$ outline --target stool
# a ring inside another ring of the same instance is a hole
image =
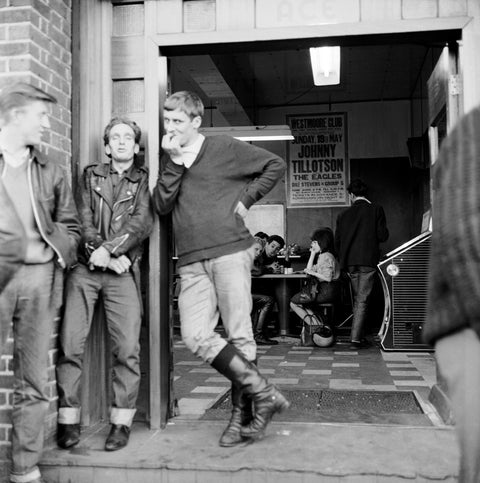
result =
[[[326,304],[326,302],[324,303],[317,303],[315,307],[318,311],[322,318],[325,323],[330,326],[333,327],[334,323],[335,308],[335,304],[331,302]]]

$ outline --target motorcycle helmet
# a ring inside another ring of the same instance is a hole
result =
[[[315,345],[319,347],[330,347],[333,343],[334,337],[332,329],[327,325],[324,324],[322,327],[318,328],[312,336],[312,339]]]

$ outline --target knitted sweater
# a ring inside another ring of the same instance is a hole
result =
[[[253,238],[246,226],[242,217],[233,212],[240,200],[247,209],[271,190],[285,172],[285,162],[275,154],[258,147],[225,135],[220,136],[206,137],[196,159],[190,168],[175,164],[168,155],[162,156],[158,181],[153,193],[154,205],[159,214],[166,214],[173,210],[173,221],[179,266],[234,253],[249,248],[253,243]]]
[[[434,194],[432,206],[432,249],[429,273],[429,296],[426,322],[423,331],[425,341],[432,344],[439,338],[470,326],[480,337],[480,108],[476,108],[461,119],[453,130],[443,142],[436,162],[433,168],[433,182]]]

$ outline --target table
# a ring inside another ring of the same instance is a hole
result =
[[[300,272],[301,273],[282,274],[284,273],[276,274],[264,274],[260,276],[251,278],[254,280],[271,280],[274,285],[275,296],[279,312],[279,322],[280,336],[285,336],[289,333],[288,328],[289,323],[290,301],[291,295],[289,289],[289,281],[293,280],[297,280],[308,278],[307,274]]]

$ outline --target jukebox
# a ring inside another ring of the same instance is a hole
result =
[[[421,332],[425,320],[427,307],[428,275],[431,239],[431,231],[426,231],[387,254],[384,260],[378,264],[379,274],[384,294],[385,302],[384,315],[379,334],[381,345],[384,350],[426,351],[433,350],[430,346],[422,342]]]

